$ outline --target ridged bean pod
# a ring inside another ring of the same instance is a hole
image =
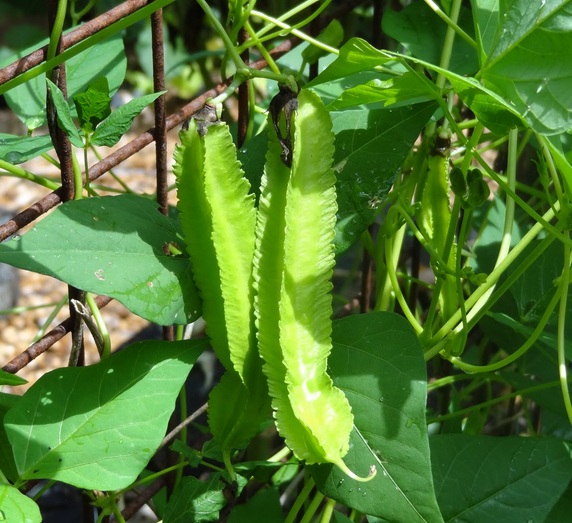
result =
[[[297,111],[287,115],[293,152],[291,162],[285,161],[283,131],[279,137],[273,125],[269,125],[269,146],[263,178],[256,231],[256,249],[254,261],[255,286],[257,291],[255,302],[259,350],[264,362],[263,370],[267,377],[277,428],[297,457],[307,463],[333,463],[355,478],[342,459],[348,450],[350,433],[353,426],[353,417],[350,406],[343,392],[335,387],[327,371],[327,358],[331,351],[331,280],[334,264],[334,230],[337,208],[333,167],[334,138],[330,116],[317,95],[307,89],[299,92]]]

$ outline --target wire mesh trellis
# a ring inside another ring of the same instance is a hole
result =
[[[89,167],[89,181],[93,182],[153,142],[155,143],[156,187],[157,201],[162,212],[166,214],[168,210],[167,195],[167,132],[180,125],[203,107],[207,100],[221,93],[229,86],[233,78],[228,78],[187,103],[171,114],[167,116],[164,96],[159,97],[154,103],[155,115],[155,126],[138,135],[128,143]],[[61,37],[58,47],[58,53],[68,50],[96,35],[103,33],[116,22],[129,16],[148,10],[150,6],[159,6],[151,14],[151,33],[153,56],[153,83],[155,92],[164,90],[165,85],[162,5],[170,1],[152,2],[141,0],[128,0]],[[34,203],[0,226],[0,241],[3,241],[34,221],[56,206],[72,197],[71,168],[71,149],[68,138],[59,129],[57,125],[52,125],[51,134],[55,149],[58,153],[62,171],[62,186]],[[5,365],[3,369],[8,372],[15,373],[39,356],[69,332],[73,331],[74,312],[72,307],[70,318],[61,323]],[[43,47],[5,67],[0,70],[0,86],[6,84],[46,61],[48,47]],[[332,19],[340,17],[363,2],[354,0],[345,3],[327,16],[320,17],[319,23],[314,24],[313,30],[318,31]],[[272,58],[279,58],[301,42],[296,36],[290,36],[270,51]],[[239,104],[239,122],[248,118],[248,101],[243,95]],[[60,89],[66,93],[66,82],[63,65],[57,78]],[[251,68],[262,69],[268,65],[264,58],[248,64]],[[101,296],[95,300],[99,308],[107,305],[111,299]],[[172,338],[172,329],[166,328],[164,334],[168,340]],[[70,300],[77,296],[73,288],[70,292]],[[50,4],[52,14],[57,5],[56,1]],[[81,329],[78,327],[74,337],[80,336]]]
[[[168,214],[168,175],[167,132],[180,125],[203,107],[207,100],[220,94],[230,85],[232,78],[228,78],[183,105],[170,114],[167,114],[164,94],[154,102],[154,126],[89,167],[89,182],[93,182],[152,143],[155,143],[156,197],[161,213]],[[172,1],[128,0],[62,36],[58,44],[55,61],[61,61],[55,68],[52,78],[65,95],[67,88],[65,62],[61,54],[96,38],[105,36],[114,24],[131,16],[134,20],[151,18],[152,61],[153,65],[153,88],[155,92],[165,90],[165,61],[163,35],[163,8]],[[36,201],[0,226],[0,241],[4,241],[60,204],[74,197],[72,162],[72,148],[68,137],[57,125],[54,108],[47,107],[48,123],[53,146],[59,160],[61,172],[61,187]],[[70,363],[80,364],[84,362],[81,318],[77,316],[70,300],[83,298],[83,290],[68,287],[70,316],[3,366],[3,370],[10,373],[17,373],[48,350],[68,333],[72,333],[72,347],[79,346],[78,358]],[[31,53],[0,70],[0,85],[7,90],[14,80],[25,77],[33,68],[47,63],[47,46]],[[238,143],[242,143],[245,138],[249,112],[248,88],[245,83],[238,92]],[[161,478],[139,495],[123,512],[125,518],[129,517],[164,485],[165,480]],[[312,24],[312,32],[316,33],[332,19],[350,11],[363,1],[348,1]],[[272,57],[277,58],[294,48],[300,41],[297,37],[291,36],[269,51]],[[49,18],[52,25],[58,5],[58,0],[49,0],[48,5]],[[103,308],[113,300],[107,296],[96,296],[95,301],[97,307]],[[264,58],[248,64],[252,68],[261,69],[268,65]],[[173,339],[174,333],[172,327],[165,327],[163,333],[164,339]],[[248,63],[248,52],[242,58]],[[239,38],[246,39],[247,35],[243,33]],[[82,175],[85,182],[85,171]]]

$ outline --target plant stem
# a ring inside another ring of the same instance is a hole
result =
[[[304,485],[301,492],[298,495],[295,501],[286,518],[285,523],[294,523],[295,520],[298,513],[308,497],[315,485],[313,479],[308,478]]]
[[[326,0],[314,11],[306,18],[302,21],[290,26],[293,29],[298,29],[308,24],[323,12],[327,6],[331,3],[331,0]],[[314,4],[320,0],[308,0],[300,4],[277,18],[278,21],[283,23],[286,20]],[[283,32],[282,29],[264,37],[262,36],[275,27],[277,27],[277,24],[270,23],[257,32],[257,36],[260,42],[264,42],[280,36]],[[243,47],[249,44],[246,42]]]
[[[3,160],[0,160],[0,169],[4,169],[8,175],[28,180],[53,191],[59,189],[60,185],[52,181],[40,176],[34,174],[20,167],[11,164]]]
[[[220,38],[222,39],[227,52],[230,56],[235,65],[237,72],[248,68],[235,48],[235,44],[231,41],[229,36],[209,5],[205,0],[196,0],[201,7]]]
[[[542,223],[536,223],[520,241],[495,268],[487,278],[487,281],[478,288],[466,301],[466,306],[472,308],[468,314],[469,322],[476,313],[485,306],[487,299],[483,299],[491,287],[495,286],[500,277],[524,250],[545,228]],[[451,317],[432,338],[431,343],[434,344],[447,336],[449,332],[453,330],[462,317],[459,311]],[[557,210],[550,209],[543,215],[543,221],[549,221],[553,219]],[[433,345],[425,354],[426,359],[439,352]]]
[[[461,5],[461,0],[455,0],[451,8],[451,17],[448,17],[433,0],[425,0],[425,2],[435,13],[440,18],[448,25],[448,29],[456,33],[468,43],[472,47],[477,48],[477,44],[474,39],[469,36],[466,32],[457,25],[458,16]]]
[[[567,360],[565,351],[566,339],[565,327],[566,323],[568,291],[571,277],[570,268],[570,263],[571,259],[569,246],[564,246],[564,265],[559,284],[560,298],[560,304],[558,320],[557,341],[557,348],[560,386],[562,390],[562,395],[569,421],[572,425],[572,405],[567,380]]]
[[[55,18],[47,49],[47,60],[50,60],[56,56],[57,47],[63,32],[63,28],[67,7],[67,0],[59,0]]]
[[[254,9],[251,15],[260,17],[264,20],[272,23],[285,30],[289,33],[331,54],[339,55],[339,49],[329,46],[318,40],[309,36],[303,32],[298,30],[291,26],[279,20]]]

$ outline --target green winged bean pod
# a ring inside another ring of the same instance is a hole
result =
[[[241,446],[248,442],[269,410],[268,392],[257,351],[254,324],[252,268],[255,243],[256,210],[248,181],[244,178],[228,126],[220,122],[210,124],[192,119],[187,130],[180,133],[181,144],[176,148],[174,171],[177,177],[178,205],[182,230],[193,266],[193,275],[203,303],[203,316],[215,353],[228,372],[210,395],[209,423],[214,436],[224,449]]]
[[[268,382],[277,428],[297,457],[307,463],[334,463],[354,479],[359,479],[341,460],[348,450],[353,423],[351,408],[343,392],[335,387],[327,371],[327,359],[331,349],[331,280],[334,263],[333,239],[337,208],[333,167],[334,138],[330,116],[317,94],[303,89],[298,96],[298,109],[291,115],[290,129],[293,152],[291,166],[285,161],[283,140],[270,125],[269,147],[262,184],[257,226],[257,244],[254,264],[255,284],[257,291],[255,302],[259,348]]]

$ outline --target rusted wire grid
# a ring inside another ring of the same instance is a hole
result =
[[[0,95],[18,85],[63,63],[98,42],[140,21],[148,18],[156,11],[172,3],[174,0],[128,0],[107,12],[84,24],[74,31],[62,36],[61,43],[62,52],[58,54],[52,59],[47,61],[47,45],[37,50],[5,67],[0,70]]]
[[[112,154],[91,167],[89,177],[92,182],[152,142],[156,142],[157,180],[157,199],[163,213],[167,213],[167,180],[166,133],[194,114],[203,106],[207,99],[223,92],[231,82],[232,77],[198,97],[167,118],[165,111],[164,96],[160,97],[155,103],[155,126]],[[69,191],[62,187],[37,202],[0,227],[0,241],[15,233],[18,229],[30,223],[49,210],[69,198]],[[4,367],[6,371],[15,373],[48,349],[71,329],[73,322],[72,318],[68,318]],[[162,12],[158,11],[152,14],[152,31],[154,75],[154,87],[156,92],[164,89],[164,66],[162,32]],[[162,477],[143,492],[123,512],[123,517],[130,517],[156,493],[165,483]],[[287,52],[300,42],[293,36],[271,51],[271,55],[275,58]],[[107,14],[117,10],[116,14],[120,12],[119,8],[139,8],[149,2],[131,0],[122,4]],[[97,296],[96,305],[101,308],[111,301],[109,297]],[[262,68],[267,65],[266,61],[260,60],[249,65],[254,68]],[[351,9],[360,2],[348,2],[347,8]],[[240,119],[245,122],[244,111]],[[2,80],[3,69],[0,73],[0,84]]]

